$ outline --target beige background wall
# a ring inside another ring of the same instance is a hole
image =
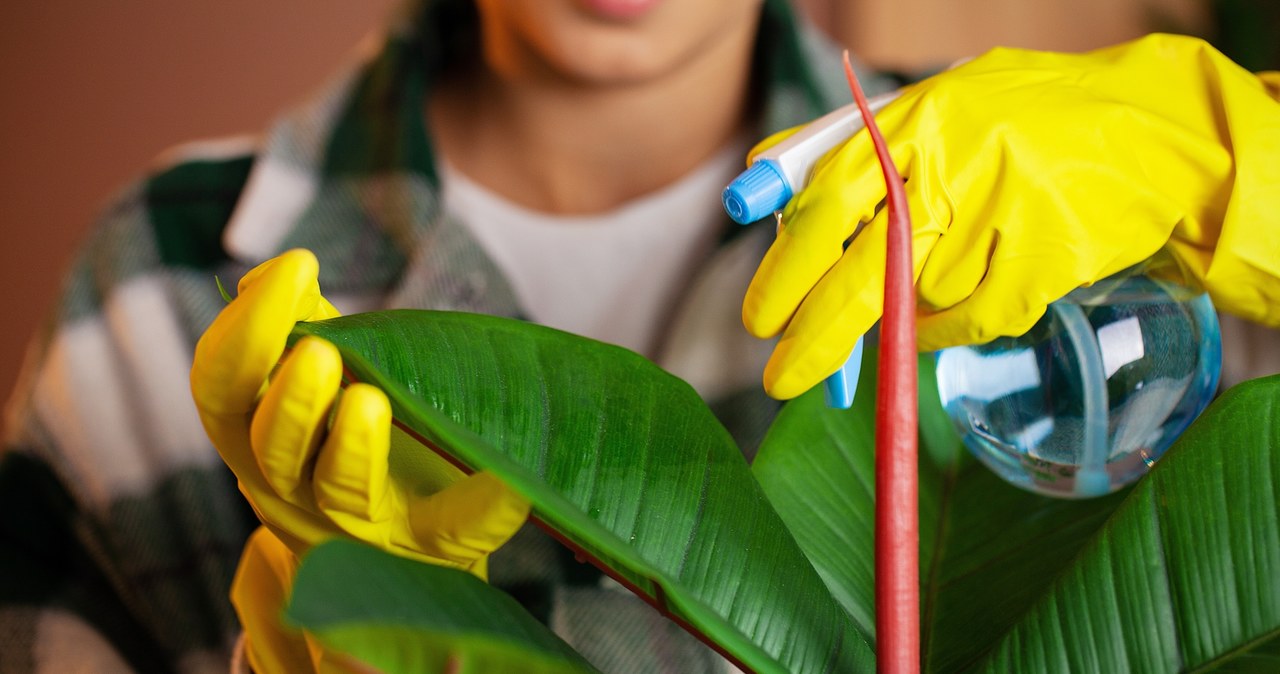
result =
[[[0,3],[0,317],[0,399],[8,399],[25,345],[54,299],[61,274],[97,210],[122,185],[138,176],[161,150],[187,140],[260,131],[279,109],[319,85],[366,33],[379,26],[395,0],[5,0]]]
[[[0,3],[0,317],[0,397],[8,399],[24,346],[55,297],[58,280],[95,213],[112,192],[147,168],[149,160],[166,147],[186,140],[260,131],[279,109],[320,83],[364,35],[377,27],[396,0],[6,0]],[[1170,8],[1179,16],[1194,16],[1195,0],[800,0],[860,54],[876,63],[908,68],[945,62],[997,43],[1065,49],[1096,47],[1142,32],[1152,3]]]

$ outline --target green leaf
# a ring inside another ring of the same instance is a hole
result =
[[[1275,663],[1275,642],[1280,634],[1280,456],[1280,376],[1240,384],[1219,398],[1182,436],[1149,475],[1132,492],[1044,596],[987,658],[984,670],[1009,671],[1002,663],[1032,663],[1041,657],[1049,631],[1060,631],[1067,640],[1066,663],[1099,663],[1098,671],[1115,671],[1125,664],[1167,671],[1196,671],[1227,663],[1258,648]]]
[[[433,448],[471,470],[490,470],[532,501],[536,518],[655,606],[755,671],[866,671],[872,667],[872,651],[828,591],[758,487],[733,441],[691,387],[629,351],[538,326],[487,316],[439,312],[399,311],[357,315],[296,327],[294,338],[315,334],[339,346],[350,380],[373,382],[388,393],[397,422],[422,446],[393,449],[392,465],[398,479],[427,483],[412,455]]]
[[[785,405],[766,437],[751,469],[781,516],[835,596],[867,639],[874,642],[874,439],[876,350],[866,349],[854,407],[849,410],[827,409],[817,389]],[[943,471],[954,471],[962,457],[954,431],[945,415],[939,417],[929,405],[920,410],[922,472],[920,476],[921,572],[930,568],[932,547],[926,544],[936,536],[936,523],[947,488]],[[935,396],[931,362],[921,358],[919,381],[922,397]]]
[[[224,285],[219,277],[215,274],[214,278],[217,289],[225,303],[230,304],[234,299]]]
[[[285,618],[315,635],[328,648],[345,653],[386,672],[491,672],[516,671],[543,674],[572,674],[596,671],[563,641],[529,615],[516,601],[467,572],[412,561],[354,542],[335,540],[321,544],[305,555],[297,574]]]
[[[1276,671],[1280,621],[1280,494],[1280,425],[1274,412],[1280,400],[1280,378],[1262,379],[1233,389],[1212,405],[1137,487],[1100,499],[1073,501],[1045,498],[1008,485],[956,448],[959,440],[938,430],[946,417],[937,403],[930,360],[921,360],[921,483],[922,659],[927,671],[1057,672],[1194,671],[1223,664],[1241,671]],[[852,413],[825,410],[816,394],[798,399],[783,410],[757,456],[752,470],[831,590],[869,638],[873,633],[873,457],[873,402],[865,381]]]

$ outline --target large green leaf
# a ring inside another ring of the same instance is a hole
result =
[[[842,672],[869,670],[873,657],[869,646],[834,600],[756,484],[732,439],[689,386],[631,352],[543,327],[487,316],[438,312],[400,311],[351,316],[297,327],[293,338],[315,334],[339,346],[350,380],[373,382],[388,393],[397,422],[422,445],[393,449],[393,469],[401,480],[429,482],[414,457],[433,448],[470,470],[491,470],[532,501],[537,519],[664,612],[698,632],[745,665],[757,671]]]
[[[920,479],[923,661],[927,671],[1053,672],[1194,671],[1224,663],[1241,671],[1280,671],[1280,519],[1277,488],[1280,483],[1280,429],[1274,411],[1280,402],[1280,378],[1255,381],[1228,392],[1205,412],[1137,487],[1101,499],[1070,501],[1045,498],[1005,484],[960,449],[936,400],[930,363],[922,360]],[[870,393],[861,396],[850,414],[826,410],[817,396],[804,397],[786,406],[764,443],[752,469],[816,568],[868,638],[873,638],[873,411]],[[871,361],[862,372],[875,372]]]
[[[335,540],[318,545],[305,556],[294,580],[292,599],[285,614],[293,623],[308,630],[326,646],[388,672],[454,672],[458,674],[520,671],[532,674],[583,674],[596,671],[552,632],[525,612],[513,599],[467,572],[408,560],[354,542]]]

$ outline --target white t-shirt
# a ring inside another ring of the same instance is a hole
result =
[[[734,143],[677,182],[604,213],[580,216],[553,215],[524,208],[481,186],[446,164],[441,166],[442,204],[447,213],[466,225],[512,285],[517,298],[531,320],[550,326],[626,347],[652,357],[678,297],[695,272],[695,266],[715,244],[725,220],[720,201],[721,190],[741,171],[745,148]]]

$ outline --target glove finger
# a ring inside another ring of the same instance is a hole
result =
[[[918,317],[918,342],[921,350],[935,350],[957,345],[985,343],[1002,336],[1018,336],[1027,332],[1044,315],[1047,305],[1083,284],[1084,280],[1064,275],[1042,273],[1045,268],[1052,268],[1052,260],[1033,256],[994,258],[983,280],[967,298],[950,308]]]
[[[1047,306],[1078,288],[1116,273],[1155,255],[1163,240],[1158,232],[1152,236],[1135,237],[1124,246],[1117,246],[1114,241],[1024,240],[1012,237],[999,239],[981,282],[969,296],[949,308],[919,316],[917,324],[920,350],[933,350],[958,345],[984,343],[1001,336],[1020,336],[1030,329],[1044,313]],[[1127,232],[1137,231],[1136,227],[1120,228]]]
[[[317,506],[346,530],[356,523],[373,524],[384,522],[391,517],[388,460],[390,443],[391,409],[386,396],[379,388],[358,382],[349,386],[343,391],[330,432],[317,458],[312,480]],[[358,538],[368,540],[359,532],[347,531]]]
[[[790,201],[782,216],[782,228],[758,268],[747,291],[743,306],[743,322],[750,333],[761,338],[773,337],[785,327],[806,296],[841,257],[846,243],[860,223],[870,221],[886,193],[883,178],[874,157],[874,150],[866,134],[861,133],[819,162],[809,185]],[[894,147],[894,161],[906,175],[910,170],[909,146],[900,144]]]
[[[317,279],[318,264],[313,254],[304,250],[292,250],[252,270],[241,283],[239,296],[222,310],[197,343],[191,376],[193,395],[202,415],[244,415],[252,409],[263,384],[283,351],[287,337],[295,322],[314,315],[320,302]]]
[[[322,320],[339,316],[340,312],[325,298],[319,293],[318,279],[314,288],[310,287],[305,288],[305,297],[299,303],[300,310],[296,320]],[[259,264],[244,275],[237,284],[237,294],[242,293],[248,288],[258,283],[261,278],[273,268],[285,264],[292,264],[291,258],[298,255],[308,255],[314,258],[314,254],[305,249],[292,249],[276,257]],[[313,295],[315,304],[312,309]],[[317,280],[318,278],[318,261],[317,263]]]
[[[273,491],[285,501],[304,507],[311,502],[311,494],[298,494],[299,486],[308,481],[307,471],[341,382],[342,364],[336,346],[317,338],[306,338],[297,343],[273,379],[254,416],[251,426],[251,444],[262,476]]]
[[[311,660],[307,645],[301,633],[283,625],[280,618],[289,594],[298,563],[290,550],[264,527],[259,527],[247,540],[229,594],[245,634],[247,659],[254,672],[310,672]]]
[[[920,311],[941,311],[962,302],[973,293],[986,276],[989,264],[998,242],[1003,240],[999,229],[992,224],[998,216],[997,208],[987,204],[969,203],[965,212],[954,215],[956,219],[937,240],[930,251],[928,261],[918,275],[916,289]],[[979,213],[980,221],[965,220],[963,215]]]
[[[525,498],[509,488],[495,476],[487,472],[480,472],[459,480],[442,491],[412,504],[410,517],[414,534],[422,552],[433,557],[450,561],[475,572],[477,562],[509,540],[528,518],[530,506]]]
[[[839,368],[849,356],[857,339],[869,331],[882,314],[883,306],[888,212],[882,209],[860,232],[837,263],[821,280],[801,305],[767,363],[764,374],[764,385],[767,393],[775,398],[790,399],[803,393]],[[931,221],[931,211],[924,206],[926,196],[921,190],[907,189],[908,207],[912,214],[914,234],[912,244],[914,275],[918,278],[942,228]]]

